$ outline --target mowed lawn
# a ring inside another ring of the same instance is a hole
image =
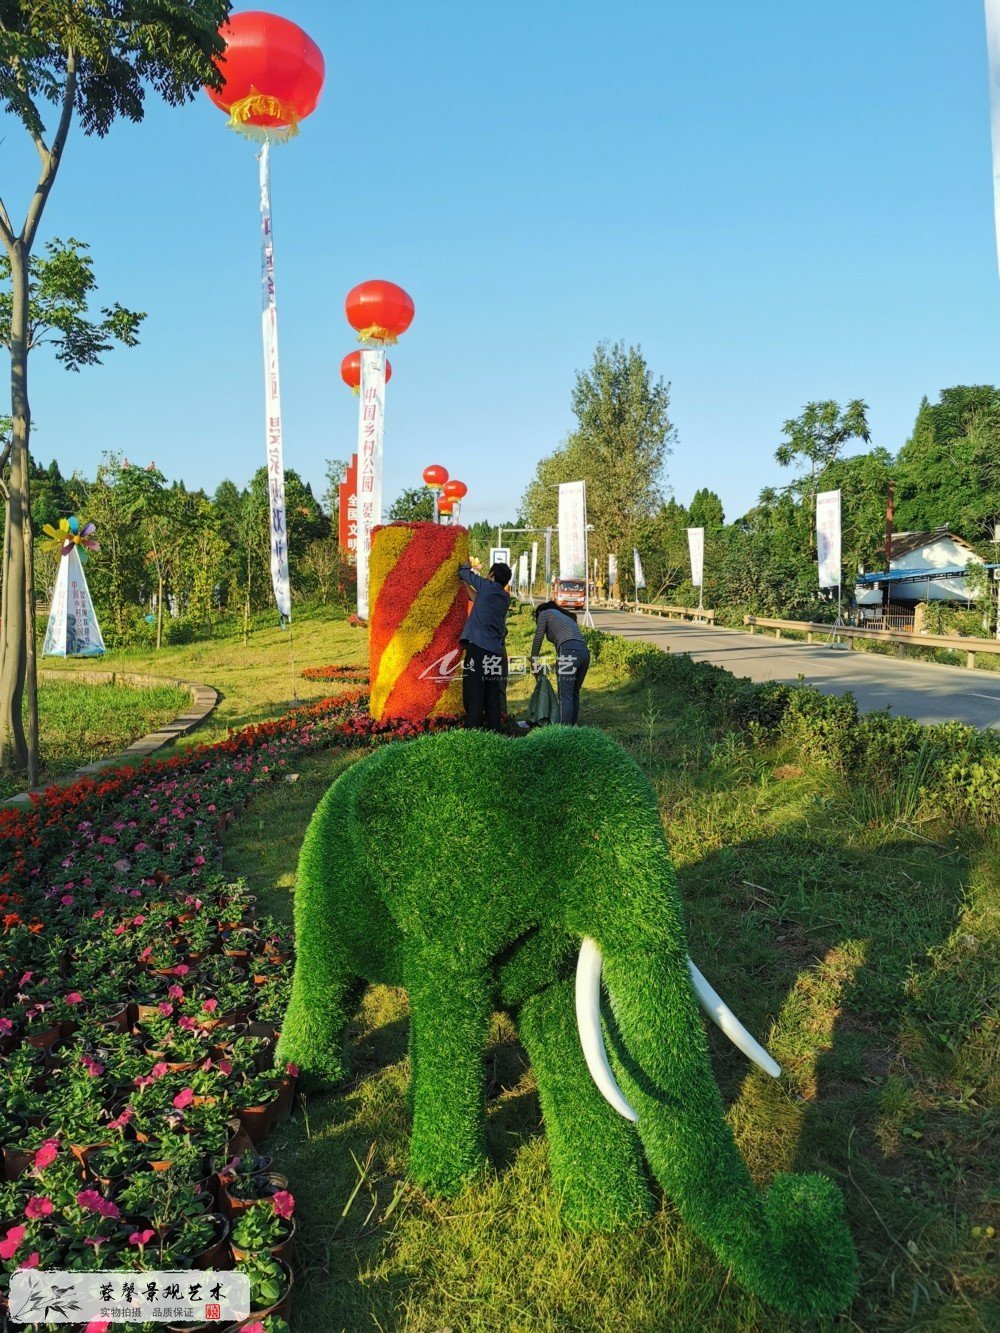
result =
[[[879,801],[791,751],[748,746],[742,736],[721,734],[702,710],[662,688],[644,688],[595,666],[585,687],[584,721],[603,727],[631,751],[656,787],[684,898],[691,955],[750,1029],[768,1045],[786,1072],[779,1084],[756,1072],[713,1029],[710,1036],[718,1079],[740,1147],[761,1184],[781,1169],[824,1170],[842,1187],[862,1266],[862,1292],[840,1326],[858,1329],[985,1330],[1000,1326],[996,1156],[997,1026],[1000,842],[996,832],[959,831],[925,820],[911,793]],[[408,1127],[405,995],[384,986],[367,992],[349,1031],[355,1074],[340,1094],[313,1098],[267,1141],[302,1210],[292,1328],[303,1333],[343,1330],[780,1330],[798,1327],[740,1290],[664,1199],[655,1219],[638,1229],[582,1236],[564,1229],[549,1181],[546,1144],[532,1076],[510,1019],[497,1014],[484,1064],[492,1171],[447,1204],[427,1197],[405,1182]],[[108,659],[108,665],[205,681],[224,691],[219,713],[193,740],[208,739],[339,688],[291,676],[288,637],[275,628],[256,632],[247,651],[238,637]],[[298,848],[316,801],[343,768],[363,756],[354,751],[315,754],[300,764],[296,781],[269,786],[230,828],[223,854],[226,874],[247,878],[265,909],[290,918]],[[365,634],[322,612],[300,618],[294,628],[295,667],[364,660]],[[512,683],[511,704],[523,710],[530,686]],[[521,616],[516,633],[522,645],[529,623]]]
[[[190,693],[170,685],[139,688],[109,683],[84,683],[73,680],[70,673],[65,679],[49,677],[47,665],[39,681],[39,753],[42,783],[84,765],[120,752],[132,742],[174,718],[190,704]],[[24,789],[23,779],[0,774],[0,801]],[[85,665],[91,670],[104,670],[104,665],[91,661]]]

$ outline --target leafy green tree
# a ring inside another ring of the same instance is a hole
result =
[[[38,175],[20,215],[0,197],[0,235],[10,274],[10,310],[5,337],[11,359],[11,438],[5,456],[6,521],[2,578],[2,637],[0,641],[0,765],[25,774],[30,784],[36,780],[38,755],[32,530],[29,467],[31,415],[28,388],[28,368],[32,337],[32,255],[39,227],[61,165],[74,116],[86,134],[105,135],[119,116],[141,122],[146,88],[152,87],[168,104],[179,105],[193,98],[206,83],[218,88],[223,78],[213,60],[225,50],[219,30],[231,7],[226,0],[0,0],[0,101],[32,141],[39,159]],[[68,355],[81,365],[100,358],[87,353],[93,339],[103,341],[99,328],[78,343],[79,326],[62,333]],[[28,733],[23,729],[22,704],[27,694]],[[50,126],[42,112],[46,101],[53,109]],[[118,338],[129,325],[120,323],[110,331]]]
[[[571,400],[578,427],[554,453],[541,460],[522,501],[522,509],[533,527],[557,523],[557,491],[553,488],[562,482],[584,479],[587,483],[588,521],[594,525],[590,552],[605,569],[608,551],[631,551],[640,522],[653,517],[661,506],[664,465],[676,433],[669,417],[669,385],[653,376],[639,348],[605,342],[598,345],[589,371],[578,372]]]
[[[422,521],[432,521],[434,517],[434,506],[433,493],[426,487],[404,489],[388,509],[387,517],[389,521],[405,521],[409,522]]]
[[[689,510],[689,527],[703,527],[707,532],[724,527],[724,512],[721,498],[712,490],[702,487],[694,495]]]
[[[900,450],[897,469],[896,522],[899,530],[929,531],[944,525],[975,544],[990,540],[994,523],[1000,515],[1000,388],[988,386],[955,386],[941,391],[936,405],[923,398],[911,436]]]

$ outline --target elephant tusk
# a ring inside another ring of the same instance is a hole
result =
[[[722,1000],[689,957],[688,966],[698,1001],[706,1014],[741,1052],[762,1070],[775,1079],[781,1075],[780,1067],[769,1054],[751,1035]]]
[[[589,1072],[598,1089],[614,1110],[633,1123],[637,1121],[637,1114],[628,1103],[616,1081],[608,1061],[601,1026],[600,1012],[602,957],[597,945],[590,937],[584,937],[578,960],[575,984],[575,1006],[581,1045]]]

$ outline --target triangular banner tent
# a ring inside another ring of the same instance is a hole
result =
[[[78,519],[61,519],[58,530],[47,524],[43,528],[49,539],[43,543],[43,549],[56,550],[61,548],[61,555],[42,652],[42,656],[98,656],[106,651],[82,565],[80,549],[86,559],[88,550],[100,549],[93,535],[93,523],[81,529]]]

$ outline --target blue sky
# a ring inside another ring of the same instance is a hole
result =
[[[271,0],[270,8],[299,22],[323,48],[328,74],[322,102],[295,141],[272,155],[286,462],[321,490],[325,459],[349,456],[356,431],[356,401],[339,380],[340,357],[354,346],[342,299],[355,282],[379,276],[401,283],[416,301],[415,323],[394,351],[386,421],[386,496],[391,498],[437,461],[470,485],[464,518],[511,516],[536,464],[572,427],[572,381],[603,338],[639,343],[654,372],[670,381],[678,441],[667,468],[667,484],[683,503],[703,484],[717,489],[731,518],[784,475],[772,459],[783,421],[812,399],[867,399],[875,442],[895,451],[908,436],[922,393],[1000,378],[985,39],[981,0],[651,1],[539,0],[483,5],[434,0],[345,5],[318,0]],[[32,358],[35,455],[90,474],[107,448],[211,490],[225,476],[242,484],[264,460],[256,166],[253,147],[230,132],[207,98],[173,111],[150,99],[146,122],[91,141],[74,129],[41,237],[74,235],[91,243],[104,298],[149,311],[140,350],[112,352],[103,367],[68,376],[43,349]],[[0,125],[0,188],[11,212],[21,213],[34,179],[33,153],[15,124]]]

